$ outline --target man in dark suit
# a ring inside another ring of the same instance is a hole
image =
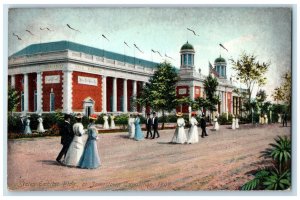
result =
[[[157,117],[155,112],[153,112],[152,124],[153,128],[153,135],[152,139],[154,139],[156,134],[157,134],[157,138],[161,137],[160,136],[158,132],[158,117]]]
[[[71,143],[73,139],[74,135],[71,124],[70,125],[71,117],[69,114],[65,114],[64,119],[65,120],[63,124],[61,125],[60,130],[61,139],[61,143],[63,146],[63,147],[57,157],[56,160],[58,163],[62,164],[61,160],[64,155],[64,158],[66,154]]]
[[[208,136],[206,132],[206,124],[205,115],[203,114],[200,121],[200,126],[202,130],[202,134],[201,137],[204,138],[204,136]]]
[[[152,124],[152,119],[150,117],[150,113],[147,113],[146,124],[146,126],[147,134],[145,138],[148,138],[150,132],[150,138],[152,138],[152,130],[151,132]]]
[[[283,118],[283,127],[286,126],[287,128],[287,113],[284,113]]]

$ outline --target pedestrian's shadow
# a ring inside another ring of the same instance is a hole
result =
[[[128,135],[119,135],[120,138],[124,138],[129,139]]]
[[[159,144],[165,144],[172,145],[176,145],[176,143],[168,142],[156,142]]]
[[[52,160],[39,160],[36,162],[40,162],[44,164],[49,165],[61,166],[62,165],[57,162],[58,161]]]

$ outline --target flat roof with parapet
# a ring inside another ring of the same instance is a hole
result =
[[[106,58],[135,65],[139,65],[144,66],[150,68],[156,68],[156,66],[160,63],[157,63],[129,56],[108,51],[101,49],[80,44],[74,42],[66,41],[58,41],[54,42],[42,43],[32,44],[17,52],[10,56],[10,58],[36,54],[52,52],[68,50],[74,51]]]

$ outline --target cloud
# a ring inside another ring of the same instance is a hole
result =
[[[245,35],[238,37],[226,42],[223,44],[229,51],[234,52],[238,51],[242,45],[243,46],[246,43],[253,42],[256,38],[257,37],[252,34],[248,35]]]

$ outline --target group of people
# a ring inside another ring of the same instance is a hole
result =
[[[111,122],[111,126],[109,128],[108,117],[106,114],[103,116],[104,121],[103,128],[104,129],[110,129],[108,128],[114,129],[115,128],[115,124],[114,119],[115,118],[114,115],[110,115]]]
[[[25,134],[32,134],[32,131],[30,127],[30,117],[29,115],[25,116],[27,115],[23,115],[21,116],[22,132]],[[38,124],[36,132],[39,133],[44,133],[45,131],[43,125],[43,120],[41,114],[39,114],[39,116],[37,120],[38,122]]]
[[[287,113],[283,113],[285,114],[278,114],[278,123],[282,123],[284,128],[285,125],[287,128],[287,120],[288,118]]]
[[[175,115],[179,118],[177,120],[176,129],[174,135],[171,141],[171,143],[182,144],[186,143],[190,144],[197,143],[199,142],[198,129],[198,122],[195,117],[196,115],[196,113],[192,113],[191,116],[189,123],[190,123],[190,127],[187,135],[186,135],[184,127],[185,127],[185,121],[183,117],[183,113],[179,112]],[[206,130],[206,126],[205,115],[202,115],[202,117],[200,120],[200,126],[202,130],[201,138],[202,137],[203,138],[206,136],[208,136]]]
[[[138,112],[136,115],[130,114],[128,120],[128,136],[129,138],[133,138],[138,141],[144,140],[144,136],[140,125],[140,115]],[[155,135],[158,139],[160,136],[158,132],[158,117],[157,117],[155,112],[152,112],[153,116],[151,119],[150,114],[150,113],[147,114],[146,123],[147,134],[145,138],[148,139],[148,138],[155,139]],[[152,128],[153,130],[153,135],[152,132]]]
[[[97,130],[95,126],[95,122],[98,117],[95,113],[89,116],[89,124],[87,128],[87,132],[85,132],[82,122],[82,114],[78,113],[75,117],[76,118],[76,122],[72,127],[71,122],[71,117],[69,114],[65,114],[64,119],[64,123],[60,126],[61,143],[63,146],[61,150],[56,159],[57,162],[63,165],[74,167],[84,168],[91,169],[98,168],[100,165],[100,159],[99,155],[96,141],[98,138],[97,134],[98,134]],[[62,160],[63,156],[65,158]]]

